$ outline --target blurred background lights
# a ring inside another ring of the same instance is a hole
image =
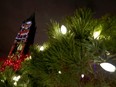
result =
[[[108,51],[106,51],[106,55],[110,55],[110,52]]]
[[[26,22],[26,24],[33,24],[31,23],[33,22],[30,21]]]
[[[84,78],[84,74],[81,74],[81,78]]]
[[[32,59],[32,56],[30,54],[29,59]]]
[[[67,32],[67,30],[65,26],[63,24],[61,27],[61,32],[62,34],[66,34]]]
[[[17,86],[17,82],[14,82],[14,85]]]
[[[40,51],[43,51],[44,49],[44,47],[42,45],[40,48]]]
[[[57,72],[60,74],[62,74],[62,72],[60,71]]]
[[[99,39],[100,34],[102,30],[102,26],[101,25],[96,28],[95,29],[93,33],[94,40],[95,39]]]
[[[4,80],[2,80],[0,81],[4,83]]]
[[[14,75],[13,80],[17,82],[20,78],[22,76],[18,75],[20,76],[15,76]]]
[[[31,55],[29,56],[24,60],[28,60],[27,61],[32,59],[32,56]]]
[[[115,72],[116,68],[115,66],[109,63],[101,63],[100,66],[105,70],[109,72]]]
[[[98,31],[96,31],[93,33],[94,39],[99,39],[99,36],[101,32],[100,30]]]

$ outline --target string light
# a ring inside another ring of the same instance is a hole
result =
[[[17,85],[17,83],[21,77],[20,75],[18,76],[14,76],[13,79],[15,82],[13,83],[16,87]]]
[[[101,25],[95,29],[93,35],[94,39],[99,39],[100,34],[102,30],[102,26]]]
[[[15,80],[14,85],[17,86],[17,82]]]
[[[62,74],[62,72],[60,71],[57,72],[60,74]]]
[[[97,31],[93,33],[94,39],[99,39],[99,34],[100,36],[101,31]]]
[[[61,32],[62,34],[66,34],[67,32],[67,30],[65,26],[63,24],[61,27]]]
[[[28,56],[25,60],[27,60],[27,61],[32,59],[32,56]]]
[[[84,74],[81,74],[81,77],[84,78]]]
[[[44,47],[42,45],[40,48],[40,51],[43,51],[44,49]]]
[[[19,76],[15,76],[14,75],[13,80],[17,82],[21,77],[20,74]]]
[[[115,72],[116,68],[115,66],[109,63],[101,63],[100,66],[105,70],[109,72]]]

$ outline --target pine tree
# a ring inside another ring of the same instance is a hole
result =
[[[11,75],[11,79],[13,75],[20,75],[21,77],[17,83],[17,87],[115,87],[116,83],[116,72],[112,73],[107,72],[100,67],[100,63],[107,62],[109,62],[115,65],[116,63],[116,43],[115,45],[116,39],[116,29],[116,17],[114,16],[104,16],[101,18],[97,19],[93,17],[93,14],[90,9],[79,9],[73,14],[75,15],[67,17],[61,22],[63,23],[59,23],[55,21],[51,21],[49,25],[47,33],[48,33],[49,40],[42,45],[44,46],[36,45],[35,45],[30,48],[32,59],[30,60],[26,60],[22,63],[22,67],[20,71],[15,72]],[[6,77],[6,79],[10,84],[11,82],[13,87],[13,81],[10,81],[6,76],[6,72],[2,72],[0,76]],[[5,76],[2,75],[5,74]],[[96,34],[97,36],[94,35]]]
[[[33,65],[39,70],[36,70],[37,75],[39,79],[39,84],[42,84],[42,87],[114,87],[116,83],[115,77],[116,78],[115,74],[110,74],[102,70],[99,64],[103,62],[107,62],[111,61],[115,63],[112,59],[116,60],[115,59],[115,53],[116,51],[115,46],[116,46],[115,42],[116,34],[115,35],[116,29],[116,18],[114,17],[105,16],[99,19],[95,19],[92,14],[91,10],[87,9],[80,9],[75,12],[73,16],[69,17],[68,17],[62,22],[66,27],[67,29],[66,34],[61,32],[61,24],[55,21],[51,21],[50,28],[49,26],[48,33],[49,39],[47,43],[44,44],[44,49],[43,51],[39,50],[40,46],[36,46],[31,49],[32,51],[32,65]],[[92,35],[97,31],[99,31],[100,35],[96,37]],[[82,78],[81,75],[85,75]],[[109,56],[108,52],[109,53],[111,54]]]

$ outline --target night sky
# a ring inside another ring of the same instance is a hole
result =
[[[106,14],[109,13],[116,15],[116,0],[1,0],[0,3],[0,57],[5,56],[7,56],[13,43],[14,39],[18,32],[20,28],[20,26],[24,20],[31,16],[31,14],[35,12],[36,19],[36,23],[37,29],[35,39],[35,43],[41,44],[45,42],[47,39],[47,37],[46,30],[51,18],[52,19],[58,21],[59,21],[64,17],[71,15],[76,9],[84,7],[91,8],[95,13],[94,17],[95,16],[97,18],[101,17],[101,16]]]

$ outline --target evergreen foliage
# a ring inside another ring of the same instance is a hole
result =
[[[61,24],[55,21],[51,21],[47,34],[48,33],[49,38],[48,40],[44,45],[43,43],[44,51],[40,50],[41,46],[35,45],[30,48],[32,59],[27,61],[23,62],[21,71],[15,72],[15,76],[17,73],[21,75],[21,78],[19,79],[17,87],[115,87],[116,83],[116,72],[112,73],[109,73],[103,70],[99,65],[102,62],[110,62],[114,64],[116,64],[116,54],[115,56],[116,50],[116,21],[116,17],[113,17],[105,16],[99,19],[95,19],[90,9],[78,9],[74,14],[74,15],[63,20],[63,24],[65,25],[67,29],[67,33],[63,35],[60,29]],[[93,33],[99,30],[101,30],[101,34],[100,34],[99,38],[94,38]],[[84,74],[84,78],[81,77],[82,74]],[[7,74],[4,72],[2,72],[2,76],[3,75],[3,73]],[[110,55],[107,54],[110,53]],[[23,85],[26,84],[26,86]],[[5,87],[7,86],[2,86]]]
[[[67,33],[64,35],[61,33],[60,28],[61,24],[60,24],[55,21],[51,21],[50,28],[49,26],[48,33],[49,37],[48,44],[49,47],[47,49],[46,47],[44,51],[39,51],[39,47],[33,47],[32,54],[33,58],[32,63],[40,70],[37,72],[40,76],[43,86],[48,87],[98,87],[102,87],[106,85],[109,87],[112,83],[115,83],[115,78],[114,74],[111,74],[111,76],[108,72],[107,74],[99,67],[99,63],[111,60],[107,58],[111,57],[107,55],[107,52],[110,52],[113,56],[115,53],[115,40],[116,18],[111,18],[107,16],[100,19],[94,19],[91,10],[87,9],[80,9],[76,11],[72,17],[67,17],[63,22],[67,29]],[[93,34],[94,30],[100,30],[102,31],[99,37],[99,39],[94,39]],[[85,78],[81,78],[81,74],[85,74]],[[109,44],[113,44],[111,45],[109,47]],[[61,73],[57,72],[61,71]],[[106,75],[110,75],[109,77]],[[108,82],[110,78],[110,82]]]

